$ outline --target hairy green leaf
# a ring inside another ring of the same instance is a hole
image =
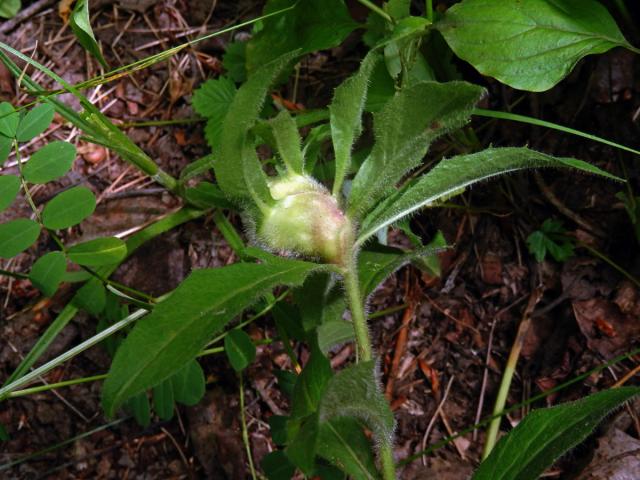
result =
[[[192,101],[193,107],[198,114],[207,119],[207,124],[205,130],[205,136],[210,147],[214,150],[219,149],[221,141],[223,120],[229,109],[237,90],[234,83],[228,78],[223,76],[216,79],[210,79],[203,83],[199,88],[195,90]]]
[[[52,297],[55,293],[64,276],[66,269],[66,259],[63,253],[59,251],[53,251],[47,253],[38,259],[33,265],[29,274],[29,278],[33,285],[37,288],[47,297]]]
[[[626,41],[606,8],[595,0],[501,0],[465,0],[449,8],[442,21],[435,24],[457,56],[470,63],[484,75],[491,76],[515,88],[532,91],[542,91],[550,89],[567,75],[581,58],[587,55],[602,53],[619,45],[637,51]]]
[[[228,358],[234,370],[239,372],[243,370],[252,363],[256,355],[256,348],[248,334],[238,328],[228,331],[224,339],[224,348]]]
[[[0,212],[6,209],[14,200],[20,190],[21,184],[20,177],[13,175],[4,174],[0,176]]]
[[[207,343],[209,339],[259,296],[277,285],[284,284],[292,285],[301,284],[307,274],[319,265],[300,261],[279,259],[271,263],[253,264],[238,264],[216,269],[206,269],[193,272],[167,299],[156,306],[152,313],[137,323],[116,354],[107,379],[104,385],[102,402],[108,415],[113,415],[119,406],[128,398],[156,385],[176,372],[195,357]]]
[[[640,393],[640,387],[623,387],[599,392],[576,401],[549,408],[535,410],[524,418],[514,430],[500,440],[489,456],[480,466],[473,477],[474,480],[535,480],[559,457],[585,439],[611,410]]]
[[[250,189],[245,178],[244,159],[243,155],[253,149],[253,144],[249,140],[249,131],[257,120],[269,88],[278,76],[295,57],[295,54],[289,54],[281,57],[257,70],[237,92],[232,101],[222,127],[220,155],[214,162],[214,168],[218,183],[224,192],[232,198],[246,198],[250,196]]]
[[[246,51],[247,41],[235,41],[228,44],[223,55],[223,65],[229,76],[232,80],[238,83],[241,83],[245,81],[247,77],[246,62]]]
[[[339,417],[351,417],[360,419],[373,431],[379,441],[390,443],[392,438],[395,424],[393,415],[385,398],[380,389],[374,361],[367,361],[353,365],[339,372],[329,380],[320,401],[319,410],[320,423]]]
[[[353,182],[349,200],[349,213],[358,218],[371,209],[402,177],[405,173],[419,165],[431,142],[448,131],[463,126],[469,119],[473,107],[483,93],[483,88],[464,82],[439,83],[435,82],[421,82],[401,90],[374,117],[374,127],[376,142],[370,154],[361,167]]]
[[[20,218],[1,224],[0,225],[0,258],[11,258],[30,247],[37,239],[40,233],[40,225],[32,220],[24,218]]]
[[[320,426],[319,436],[317,444],[317,454],[337,466],[355,480],[374,480],[380,477],[375,465],[373,453],[373,445],[366,437],[361,426],[356,419],[345,417],[339,417],[323,423]]]
[[[320,350],[326,355],[334,346],[346,343],[354,340],[354,327],[352,323],[344,320],[330,320],[322,324],[317,328],[318,342]]]
[[[76,149],[74,145],[68,142],[62,141],[53,141],[34,153],[29,160],[23,167],[23,174],[26,181],[36,184],[43,184],[61,177],[67,173],[71,167],[76,157]]]
[[[284,164],[290,173],[303,174],[304,162],[301,147],[301,140],[296,123],[287,110],[283,110],[270,122],[278,150]]]
[[[103,57],[98,44],[93,33],[90,22],[89,0],[78,0],[69,19],[69,24],[71,28],[82,47],[97,59],[103,67],[108,68],[108,65]]]
[[[49,104],[41,104],[28,111],[26,115],[21,119],[17,127],[15,136],[18,141],[23,142],[29,141],[46,130],[50,124],[52,122],[55,110],[53,106]]]
[[[0,134],[10,138],[14,137],[16,133],[19,121],[19,113],[15,111],[11,103],[7,102],[0,102]]]
[[[263,11],[264,15],[292,6],[294,8],[276,16],[263,20],[263,25],[261,30],[253,36],[246,46],[246,65],[250,74],[264,64],[284,54],[299,49],[299,55],[319,50],[331,48],[340,44],[352,30],[358,27],[357,23],[351,18],[343,0],[306,0],[302,2],[295,0],[269,0]]]
[[[78,224],[91,215],[94,211],[96,207],[96,198],[89,188],[82,186],[76,186],[57,195],[50,201],[46,205],[42,213],[42,221],[44,226],[49,229],[56,230],[67,228]]]
[[[71,246],[67,251],[68,256],[71,261],[80,265],[89,266],[98,266],[115,264],[124,259],[127,253],[127,245],[121,240],[114,237],[104,237]]]
[[[318,414],[312,414],[301,420],[297,418],[294,422],[299,423],[295,434],[285,450],[287,456],[306,476],[311,476],[315,465],[316,449],[319,432]]]
[[[507,148],[490,148],[474,154],[456,156],[442,161],[405,191],[391,204],[384,203],[370,214],[363,222],[357,243],[361,244],[382,228],[395,223],[423,207],[432,206],[445,199],[458,194],[471,185],[504,174],[529,168],[556,167],[570,168],[616,180],[620,179],[585,162],[571,158],[555,157],[525,148],[509,147]]]
[[[351,165],[351,153],[353,145],[360,135],[362,130],[362,114],[366,102],[368,89],[372,72],[380,57],[378,53],[371,51],[362,61],[359,71],[336,88],[332,102],[329,107],[331,134],[335,155],[335,174],[333,191],[334,197],[338,194],[347,173]]]

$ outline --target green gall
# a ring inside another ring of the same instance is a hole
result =
[[[352,236],[352,225],[335,200],[324,187],[311,178],[299,175],[290,175],[286,177],[270,181],[269,190],[275,202],[263,212],[263,217],[258,227],[258,237],[270,247],[279,250],[307,256],[318,257],[329,263],[343,264]]]

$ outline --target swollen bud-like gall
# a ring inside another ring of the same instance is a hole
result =
[[[328,263],[343,264],[352,238],[352,228],[351,223],[339,207],[336,201],[325,188],[310,177],[290,174],[284,178],[273,179],[268,185],[274,204],[266,208],[257,230],[258,237],[270,247],[274,249],[307,256],[318,257]]]

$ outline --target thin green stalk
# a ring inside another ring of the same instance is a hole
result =
[[[107,374],[100,374],[98,375],[90,376],[53,383],[42,385],[21,390],[14,391],[8,394],[7,399],[25,396],[66,387],[84,383],[102,380],[106,379]]]
[[[353,325],[358,351],[358,358],[362,361],[370,361],[373,357],[372,348],[370,336],[363,304],[363,299],[360,289],[357,265],[353,247],[350,251],[350,257],[347,261],[346,267],[344,273],[344,283],[352,318]],[[379,439],[382,440],[379,451],[379,456],[382,468],[383,480],[396,480],[396,472],[392,444],[384,439]]]
[[[431,0],[426,0],[425,4],[426,16],[429,21],[433,23],[434,18],[433,11],[433,1]]]
[[[0,275],[8,276],[17,279],[29,279],[29,276],[25,274],[14,272],[9,271],[2,269],[0,269]]]
[[[18,388],[35,380],[39,377],[47,373],[51,370],[104,340],[116,332],[119,331],[148,313],[147,310],[139,309],[123,319],[74,347],[65,352],[39,367],[10,383],[0,388],[0,400],[5,399],[9,393],[13,392]]]
[[[388,22],[393,23],[393,19],[382,9],[376,5],[374,4],[369,0],[358,0],[359,4],[360,3],[369,9],[383,18]]]
[[[162,120],[139,121],[135,122],[124,122],[116,125],[121,129],[130,128],[147,127],[158,126],[156,127],[189,124],[203,122],[205,121],[205,118],[191,117],[189,118]]]
[[[255,469],[252,454],[251,447],[249,439],[245,413],[244,386],[244,384],[242,372],[238,372],[239,381],[240,411],[242,431],[242,437],[245,447],[249,465],[251,474],[253,480],[257,480],[256,470]]]
[[[536,305],[542,296],[542,289],[536,289],[531,295],[521,321],[505,367],[493,411],[495,417],[491,422],[488,429],[483,452],[482,459],[487,458],[497,441],[501,419],[500,413],[504,411],[508,394],[523,344],[531,324],[531,315]]]
[[[473,115],[505,120],[514,121],[544,127],[578,136],[632,153],[640,156],[640,151],[631,148],[605,139],[600,137],[554,123],[526,116],[505,112],[477,108],[473,110]]]

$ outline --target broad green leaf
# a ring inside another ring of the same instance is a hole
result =
[[[2,102],[0,105],[0,134],[6,137],[12,138],[15,136],[19,121],[19,113],[15,111],[11,103],[7,102]]]
[[[207,119],[205,134],[209,146],[214,150],[219,149],[221,140],[223,121],[229,109],[237,90],[233,81],[226,77],[220,77],[217,79],[210,79],[203,83],[194,93],[192,103],[195,110],[198,114]]]
[[[103,67],[108,68],[107,64],[103,57],[98,44],[93,33],[90,23],[89,0],[78,0],[69,19],[69,24],[71,28],[82,47],[97,59]]]
[[[379,230],[400,220],[421,208],[434,205],[461,192],[469,186],[500,175],[524,169],[547,167],[555,167],[570,168],[616,180],[620,179],[585,162],[571,158],[552,156],[524,148],[509,147],[507,148],[490,148],[474,154],[462,155],[443,160],[401,195],[391,204],[383,204],[369,215],[363,222],[357,243],[361,244]]]
[[[17,14],[20,9],[22,5],[21,0],[2,0],[0,3],[0,17],[5,18],[12,18]]]
[[[228,44],[223,55],[223,65],[229,76],[234,82],[241,83],[245,81],[247,77],[246,64],[246,51],[247,41],[235,41]]]
[[[24,165],[23,170],[24,178],[29,182],[36,184],[42,184],[60,178],[68,172],[74,162],[76,155],[76,149],[73,144],[63,141],[54,141],[46,145],[32,155],[28,162]]]
[[[96,198],[89,188],[82,186],[76,186],[59,194],[47,203],[42,213],[42,221],[44,226],[49,229],[56,230],[68,228],[78,224],[88,217],[94,212],[96,205]]]
[[[12,149],[12,139],[0,134],[0,166],[2,166],[7,158]]]
[[[295,471],[295,467],[289,460],[284,451],[280,450],[268,453],[263,459],[261,463],[261,466],[268,480],[291,480]]]
[[[198,361],[194,359],[171,377],[175,401],[187,406],[192,406],[197,404],[203,397],[205,393],[205,378],[204,373]]]
[[[350,32],[359,26],[351,17],[345,5],[343,0],[306,0],[302,2],[295,0],[269,0],[263,11],[264,16],[293,5],[293,9],[276,16],[262,20],[262,29],[251,38],[246,47],[246,65],[250,75],[262,65],[269,62],[282,55],[299,49],[299,55],[334,47],[340,44]]]
[[[278,381],[278,386],[285,395],[290,398],[293,396],[293,393],[298,376],[294,373],[286,370],[279,370],[279,369],[274,372],[276,377]]]
[[[100,238],[72,246],[67,251],[68,257],[71,261],[80,265],[89,266],[94,266],[109,265],[117,263],[124,259],[127,253],[127,248],[125,243],[120,239],[113,237],[107,237],[105,238]]]
[[[37,239],[40,233],[40,225],[34,221],[25,218],[15,219],[0,225],[0,258],[11,258],[30,247]]]
[[[515,88],[532,91],[547,91],[565,77],[583,56],[606,52],[612,48],[620,46],[636,51],[625,39],[606,8],[595,0],[501,0],[465,0],[448,9],[442,21],[435,24],[457,56],[470,63],[484,75],[491,76]]]
[[[389,406],[380,389],[374,360],[358,363],[338,372],[335,376],[329,379],[319,404],[319,420],[323,423],[338,417],[351,417],[359,419],[373,431],[378,441],[390,443],[392,438],[395,422]]]
[[[106,289],[102,283],[98,281],[89,281],[77,291],[72,300],[73,305],[83,310],[96,317],[100,316],[105,308],[107,301]]]
[[[173,417],[174,409],[174,397],[172,383],[172,378],[170,378],[153,387],[153,398],[154,408],[158,416],[162,420],[169,420]]]
[[[307,278],[303,286],[294,291],[294,298],[300,310],[302,325],[305,331],[311,331],[320,325],[328,321],[341,319],[346,307],[346,305],[342,287],[337,284],[335,277],[328,273],[324,272],[317,272]]]
[[[321,424],[317,446],[317,454],[337,466],[355,480],[374,480],[380,477],[375,465],[373,453],[373,446],[364,434],[363,429],[356,419],[345,417],[340,417]]]
[[[549,408],[535,410],[524,418],[510,433],[501,439],[473,476],[473,480],[535,480],[563,454],[584,440],[612,410],[640,393],[640,387],[623,387],[599,392],[576,401]]]
[[[53,106],[49,104],[41,104],[28,111],[24,117],[19,122],[16,132],[16,139],[21,142],[29,141],[46,130],[53,120],[55,110]]]
[[[224,339],[224,344],[225,352],[233,368],[238,372],[243,370],[252,363],[256,355],[256,348],[251,339],[243,330],[237,329],[233,329],[228,332]]]
[[[306,476],[311,476],[315,465],[316,449],[319,431],[318,414],[313,414],[303,419],[294,420],[297,424],[299,421],[299,427],[285,450],[287,456]]]
[[[19,176],[4,174],[0,176],[0,212],[7,208],[14,200],[17,195],[19,191],[21,186],[21,182]]]
[[[221,268],[195,271],[164,301],[156,305],[152,313],[140,320],[118,350],[103,388],[103,405],[108,415],[112,415],[125,400],[161,382],[181,369],[188,362],[193,360],[213,335],[217,333],[242,310],[252,304],[258,297],[277,285],[292,285],[301,284],[307,274],[316,269],[318,265],[300,261],[279,259],[271,263],[251,264],[237,264]]]
[[[33,265],[29,274],[29,278],[33,285],[37,288],[47,297],[52,297],[55,293],[64,276],[66,269],[66,259],[63,253],[59,251],[53,251],[47,253],[38,259]]]
[[[277,445],[282,445],[286,444],[287,440],[287,423],[290,417],[279,415],[273,415],[268,418],[268,422],[270,430],[271,440]]]
[[[185,191],[185,197],[188,202],[199,208],[208,209],[216,207],[226,209],[233,209],[234,206],[227,198],[217,185],[204,181],[193,187],[187,188]]]
[[[291,415],[292,419],[300,419],[316,412],[323,393],[327,385],[333,374],[329,360],[328,360],[317,347],[312,349],[311,357],[298,377],[293,391]]]
[[[419,165],[432,141],[451,130],[461,127],[469,120],[472,109],[483,93],[483,88],[464,82],[439,83],[435,82],[422,82],[400,90],[374,117],[374,130],[376,142],[370,154],[361,167],[353,182],[349,198],[349,212],[356,217],[360,217],[367,212],[409,171]]]
[[[326,355],[334,346],[346,343],[354,340],[354,328],[352,323],[344,320],[331,320],[322,324],[317,328],[318,344],[321,351]]]
[[[245,174],[243,153],[253,149],[253,143],[248,139],[249,131],[256,121],[264,103],[265,98],[270,87],[277,77],[295,57],[295,52],[265,65],[256,71],[249,79],[236,93],[232,101],[222,127],[220,155],[214,162],[214,168],[218,184],[225,193],[232,198],[246,198],[250,196],[249,186],[245,178]]]
[[[551,219],[545,220],[540,229],[535,231],[527,237],[527,245],[529,250],[535,257],[538,262],[542,262],[548,252],[557,262],[564,262],[574,254],[574,246],[571,240],[561,222]]]
[[[127,404],[128,409],[131,411],[137,423],[141,426],[145,427],[149,425],[151,417],[150,404],[147,396],[144,392],[130,399]]]
[[[379,54],[371,51],[362,61],[359,71],[336,88],[332,102],[329,107],[331,134],[335,155],[335,173],[333,195],[338,195],[345,177],[351,165],[351,153],[353,145],[360,135],[362,130],[362,114],[366,102],[368,88],[372,72],[379,59]]]
[[[301,140],[296,123],[287,110],[282,110],[275,118],[271,120],[271,124],[278,151],[287,170],[291,173],[303,174],[304,162],[301,147]]]

